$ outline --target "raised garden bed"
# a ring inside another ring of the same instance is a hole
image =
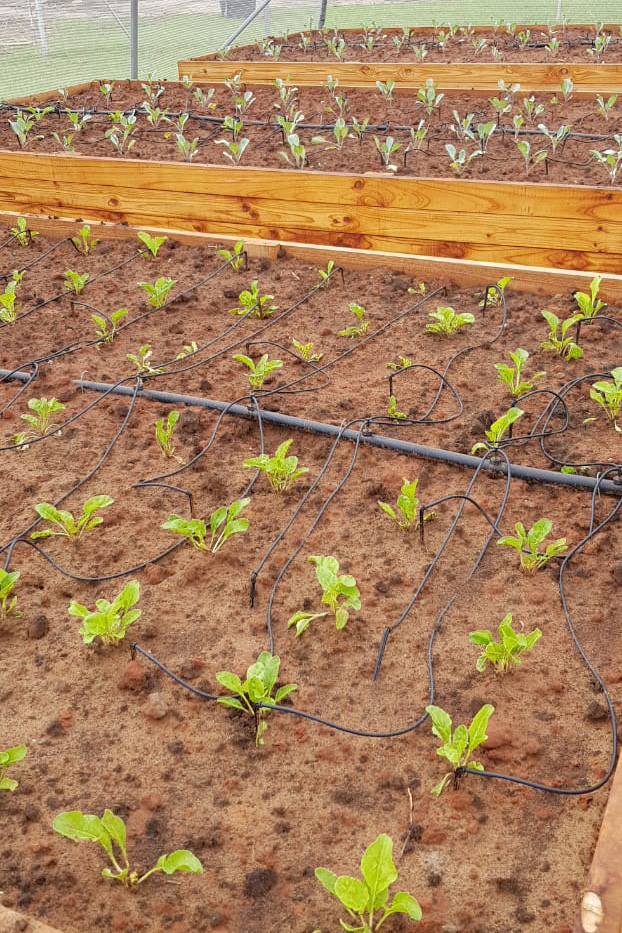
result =
[[[579,474],[564,477],[534,438],[505,448],[515,463],[550,468],[568,482],[594,483],[594,474],[621,462],[618,436],[604,418],[590,424],[589,380],[574,379],[617,366],[616,330],[606,331],[605,316],[621,321],[619,277],[603,278],[599,291],[610,304],[582,334],[585,357],[568,363],[540,349],[543,305],[564,316],[577,306],[572,291],[589,289],[589,275],[518,269],[507,289],[507,325],[498,335],[503,303],[480,309],[482,290],[500,275],[465,263],[367,256],[310,248],[262,246],[245,271],[227,268],[208,239],[184,246],[169,239],[150,261],[129,229],[120,242],[105,238],[85,257],[66,238],[77,230],[59,225],[53,240],[41,233],[28,248],[0,240],[0,267],[5,274],[28,265],[19,287],[18,319],[2,328],[4,366],[37,375],[33,382],[0,382],[4,474],[14,478],[3,502],[5,559],[9,540],[28,538],[38,501],[59,501],[75,512],[91,494],[113,496],[102,525],[77,544],[53,538],[40,542],[41,552],[20,540],[10,549],[22,619],[7,617],[2,634],[6,670],[1,748],[24,741],[30,754],[10,772],[21,784],[2,806],[19,831],[4,848],[3,903],[70,933],[97,929],[303,931],[336,929],[339,913],[312,874],[317,865],[354,873],[363,850],[380,831],[392,835],[401,888],[419,897],[424,917],[418,926],[391,917],[387,930],[425,930],[570,932],[604,809],[606,786],[572,797],[551,792],[595,787],[612,771],[612,729],[606,703],[568,633],[555,566],[524,576],[512,551],[488,542],[490,527],[474,505],[466,505],[442,555],[436,556],[459,510],[457,500],[437,505],[424,537],[395,528],[376,501],[394,501],[404,477],[418,477],[421,502],[468,491],[476,469],[373,445],[360,429],[365,419],[374,436],[465,451],[482,436],[489,413],[510,403],[492,365],[520,345],[530,350],[532,368],[548,370],[538,385],[563,393],[571,417],[563,433],[545,438],[544,450],[579,464]],[[546,514],[572,549],[599,527],[565,564],[563,590],[577,637],[619,706],[622,699],[616,587],[621,540],[616,486],[594,501],[585,488],[535,484],[481,470],[469,494],[505,531]],[[241,365],[229,361],[253,339],[252,357],[264,351],[285,361],[259,396],[267,452],[287,438],[309,473],[279,497],[260,475],[251,488],[250,528],[212,557],[185,544],[163,556],[176,537],[160,527],[170,512],[188,515],[187,489],[198,517],[243,494],[255,474],[241,463],[261,449],[257,421],[195,405],[181,406],[175,450],[187,463],[167,461],[154,445],[154,420],[171,411],[163,402],[78,389],[75,379],[138,387],[126,354],[150,343],[157,375],[143,375],[144,388],[239,402],[251,414]],[[86,605],[117,592],[131,577],[140,581],[142,615],[127,635],[193,687],[215,694],[217,670],[243,671],[267,644],[269,618],[283,681],[299,684],[287,712],[271,714],[263,748],[255,748],[252,720],[194,696],[139,654],[130,664],[122,647],[84,646],[67,608],[72,597]],[[472,773],[436,800],[429,791],[446,770],[427,722],[395,738],[365,738],[294,716],[292,708],[364,732],[391,732],[415,723],[429,699],[427,648],[440,614],[454,596],[431,645],[436,702],[462,723],[488,701],[496,707],[480,757],[488,769],[542,783],[550,792]],[[103,862],[91,844],[72,844],[51,831],[51,820],[61,809],[100,813],[108,806],[127,820],[129,850],[142,866],[174,847],[193,849],[206,872],[173,885],[157,874],[132,896],[98,875]],[[285,623],[295,609],[315,607],[317,585],[307,555],[332,552],[359,583],[362,604],[341,632],[325,617],[296,639]],[[469,630],[494,627],[508,611],[543,637],[512,675],[477,674]],[[386,417],[386,363],[401,353],[442,371],[465,408],[458,413],[435,377],[420,378],[409,425]],[[60,431],[18,452],[9,442],[30,397],[61,398]],[[423,332],[437,303],[474,313],[473,336],[443,339]],[[350,422],[356,443],[327,436],[278,426],[267,418],[299,413],[334,427]],[[261,320],[228,313],[252,278],[280,307]],[[95,346],[92,313],[110,314],[122,305],[129,312],[112,344]],[[137,282],[164,276],[176,279],[164,308],[153,309]],[[353,300],[364,304],[370,324],[363,337],[339,337]],[[319,373],[290,354],[292,336],[316,344]],[[67,268],[91,275],[74,303],[64,289]],[[550,396],[537,395],[522,402],[530,429]],[[606,908],[620,881],[595,882]],[[327,288],[315,287],[330,258],[346,272],[332,271]],[[263,559],[299,504],[302,508],[281,542]],[[284,395],[291,376],[309,391]],[[247,606],[252,572],[257,572],[253,608]],[[541,294],[516,293],[531,282]],[[150,478],[169,486],[135,485]]]
[[[570,100],[540,114],[518,131],[520,139],[529,143],[532,156],[550,146],[546,160],[527,163],[515,145],[511,124],[493,131],[487,150],[462,169],[463,178],[430,177],[451,172],[446,147],[450,138],[469,155],[480,145],[477,125],[495,124],[490,102],[445,95],[441,118],[403,97],[379,110],[380,93],[352,92],[352,117],[356,100],[359,121],[367,114],[380,112],[382,123],[364,132],[362,144],[347,138],[343,148],[331,149],[333,129],[324,112],[331,99],[328,92],[301,91],[299,99],[311,124],[298,130],[314,171],[272,168],[284,164],[280,151],[292,152],[272,118],[277,91],[259,89],[242,131],[251,139],[243,159],[263,160],[268,168],[163,163],[162,157],[181,159],[174,128],[143,126],[135,146],[121,158],[84,157],[71,153],[33,155],[28,151],[0,153],[4,189],[0,194],[0,208],[191,229],[205,232],[313,242],[505,262],[618,272],[622,253],[621,191],[616,174],[607,186],[608,172],[589,152],[592,146],[605,153],[612,144],[613,115],[608,119],[594,112],[595,105]],[[196,138],[196,159],[224,159],[223,123],[233,106],[230,92],[221,89],[214,94],[215,110],[193,110],[182,135],[188,145]],[[85,152],[115,150],[105,134],[111,127],[108,116],[94,114],[68,144]],[[159,109],[189,108],[192,91],[170,83],[158,98]],[[29,148],[60,146],[49,134],[66,132],[58,115],[48,114],[33,131],[44,130],[48,138],[28,143]],[[461,120],[470,109],[476,140],[459,141],[447,127],[457,109]],[[135,110],[144,92],[137,85],[117,88],[111,105]],[[570,135],[555,150],[535,124],[546,117],[554,134],[561,125],[571,125]],[[390,138],[400,147],[388,160],[396,172],[374,173],[380,159],[378,148]],[[70,97],[69,104],[92,108],[102,98],[97,85]],[[431,124],[418,149],[408,130],[418,128],[422,119]],[[529,178],[526,183],[487,180],[491,175],[509,173]],[[4,145],[15,145],[15,134],[5,125]],[[312,144],[310,138],[321,134],[327,142]],[[253,125],[250,114],[256,114],[261,125]],[[590,185],[571,183],[583,180],[587,174]],[[534,97],[532,108],[544,102]],[[145,160],[137,166],[134,154]]]

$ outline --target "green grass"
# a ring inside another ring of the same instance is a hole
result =
[[[129,41],[120,28],[111,20],[50,19],[47,23],[49,55],[43,60],[38,45],[24,45],[0,55],[0,100],[94,79],[129,77]],[[242,21],[211,14],[141,18],[140,26],[139,73],[142,78],[153,72],[160,78],[176,78],[178,59],[202,54],[217,49]],[[329,6],[326,25],[346,27],[375,22],[380,25],[420,25],[449,21],[462,24],[518,18],[516,0],[496,0],[476,4],[462,0],[432,0],[432,2],[391,2]],[[290,10],[276,9],[270,13],[270,32],[275,35],[308,27],[310,21],[317,22],[319,3]],[[619,0],[596,0],[588,14],[582,15],[577,0],[563,0],[562,11],[572,21],[600,19],[611,22],[621,20]],[[558,0],[523,0],[520,9],[520,21],[545,22],[554,19]],[[237,42],[253,42],[264,35],[264,14],[260,14]]]

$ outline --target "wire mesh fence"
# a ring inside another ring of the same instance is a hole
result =
[[[0,100],[95,79],[130,77],[131,71],[131,41],[132,33],[131,0],[0,0]],[[349,0],[329,0],[326,12],[326,25],[344,27],[376,23],[380,25],[419,25],[447,22],[464,24],[514,20],[545,23],[563,19],[572,22],[619,22],[622,18],[619,0],[595,0],[587,13],[581,0],[523,0],[518,12],[514,0],[429,0],[353,2]],[[260,10],[263,0],[139,0],[136,20],[138,77],[176,78],[178,60],[220,49],[253,12]],[[322,0],[270,0],[235,41],[239,44],[256,41],[266,35],[277,35],[318,25]]]

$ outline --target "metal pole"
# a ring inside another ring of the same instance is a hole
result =
[[[41,47],[42,57],[47,57],[48,53],[48,46],[42,9],[40,0],[34,0],[34,4]]]
[[[138,77],[138,0],[130,0],[131,4],[130,9],[130,74],[131,79],[136,80]]]
[[[269,4],[272,0],[264,0],[229,37],[224,41],[220,47],[222,49],[228,48],[232,43],[246,28]]]

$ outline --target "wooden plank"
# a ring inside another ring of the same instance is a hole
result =
[[[581,906],[575,920],[574,933],[622,933],[622,834],[620,830],[622,823],[622,760],[619,759],[611,788],[606,809]],[[588,922],[590,915],[587,909],[589,903],[593,903],[596,911],[591,913],[592,923]],[[600,921],[594,925],[599,909],[602,913]]]
[[[419,63],[405,64],[394,62],[371,63],[359,62],[297,62],[206,60],[187,59],[178,62],[179,80],[187,77],[196,82],[213,84],[220,83],[237,73],[245,83],[256,85],[271,85],[277,76],[296,86],[322,86],[329,74],[338,79],[341,86],[348,88],[373,87],[376,81],[394,80],[397,90],[418,89],[429,78],[433,78],[436,87],[444,90],[497,91],[500,78],[509,83],[518,82],[525,91],[559,91],[561,80],[570,77],[575,85],[574,96],[622,92],[622,64],[544,63],[515,64],[507,63]]]
[[[283,253],[324,267],[331,259],[344,268],[361,270],[381,267],[403,272],[418,280],[445,279],[459,284],[477,286],[496,281],[503,275],[512,274],[512,289],[547,294],[572,293],[578,289],[588,291],[593,273],[568,269],[545,269],[533,266],[492,263],[382,251],[375,252],[350,248],[258,239],[245,236],[243,243],[251,256],[275,259]],[[138,230],[146,230],[153,235],[168,235],[184,243],[194,245],[203,244],[215,248],[231,243],[233,238],[172,228],[155,227],[147,224],[135,226],[93,222],[91,226],[92,235],[98,238],[136,238]],[[29,226],[47,235],[63,237],[74,232],[78,221],[66,218],[52,218],[24,214]],[[622,300],[622,274],[604,274],[598,294],[609,300]],[[0,228],[14,226],[18,214],[0,212]]]

